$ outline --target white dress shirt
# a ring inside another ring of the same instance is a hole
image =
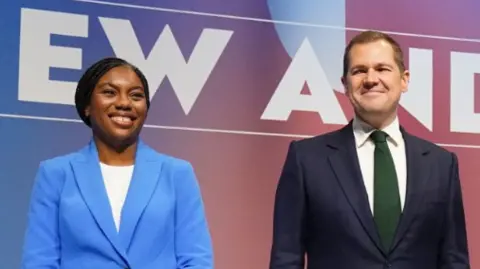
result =
[[[357,154],[363,179],[368,197],[371,211],[373,212],[374,184],[374,153],[375,145],[369,135],[376,130],[364,122],[357,117],[355,117],[353,121],[353,129],[356,145]],[[401,205],[402,211],[403,209],[405,201],[407,172],[405,144],[400,129],[398,118],[396,118],[393,122],[382,130],[383,131],[388,134],[387,142],[393,158],[397,175]]]
[[[133,172],[134,166],[111,166],[100,162],[101,170],[107,194],[110,204],[114,221],[118,232],[120,228],[121,213],[125,202]]]

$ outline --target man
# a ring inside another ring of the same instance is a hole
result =
[[[401,94],[407,90],[409,73],[404,66],[402,51],[396,41],[381,32],[366,31],[353,38],[345,50],[342,81],[355,112],[355,117],[348,125],[337,131],[291,143],[277,189],[274,216],[274,234],[270,265],[270,269],[303,269],[306,257],[309,269],[374,269],[387,268],[410,269],[451,269],[470,268],[462,196],[456,155],[406,132],[399,124],[397,116],[398,105]]]

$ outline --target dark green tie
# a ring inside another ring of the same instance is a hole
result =
[[[374,208],[373,213],[375,222],[384,248],[388,251],[391,246],[396,230],[401,211],[401,207],[398,186],[397,177],[394,163],[386,139],[388,135],[384,132],[380,131],[375,131],[370,135],[375,144],[374,159]]]

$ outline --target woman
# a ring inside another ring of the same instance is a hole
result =
[[[158,153],[140,140],[139,135],[150,105],[148,83],[141,71],[124,60],[116,58],[106,58],[92,65],[79,81],[75,97],[76,108],[81,119],[92,130],[93,138],[87,146],[77,152],[48,160],[41,163],[35,180],[28,217],[28,223],[21,267],[25,269],[53,268],[76,269],[152,268],[173,269],[187,268],[206,269],[213,268],[212,247],[201,195],[193,169],[188,162]]]

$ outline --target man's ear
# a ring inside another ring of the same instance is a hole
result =
[[[407,70],[405,70],[402,75],[402,92],[404,92],[404,93],[408,91],[408,89],[410,78],[410,72]]]
[[[347,87],[346,82],[347,84],[346,77],[344,76],[341,77],[341,82],[345,90],[347,89]]]

